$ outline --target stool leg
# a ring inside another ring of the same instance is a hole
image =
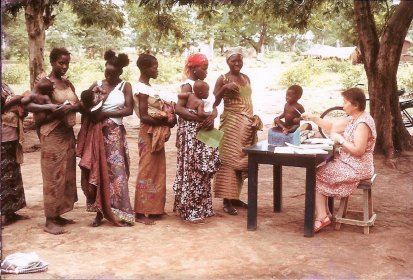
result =
[[[373,215],[373,201],[371,189],[369,189],[368,192],[369,209],[369,217],[371,218]]]
[[[334,197],[328,197],[328,207],[330,212],[333,216],[334,218]]]
[[[363,219],[365,223],[369,223],[368,222],[370,218],[370,201],[369,196],[370,198],[371,194],[370,190],[365,190],[367,189],[363,190]],[[364,234],[369,234],[369,226],[364,226]]]
[[[347,210],[348,201],[349,197],[345,197],[340,199],[340,203],[339,208],[337,213],[336,218],[344,218],[346,214]],[[336,221],[338,220],[336,219],[335,229],[338,230],[340,229],[341,225],[341,223]]]

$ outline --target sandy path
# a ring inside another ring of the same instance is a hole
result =
[[[204,225],[194,225],[183,222],[172,214],[173,193],[172,186],[175,173],[176,151],[174,146],[176,129],[167,145],[167,217],[153,226],[136,225],[128,228],[117,228],[106,222],[99,229],[87,226],[94,215],[85,211],[85,199],[78,183],[79,202],[75,204],[75,209],[63,216],[75,220],[77,224],[67,225],[68,233],[60,236],[54,236],[41,231],[44,222],[40,165],[40,151],[26,153],[22,170],[28,207],[18,212],[31,218],[9,226],[2,231],[3,257],[15,252],[35,252],[50,264],[48,272],[26,275],[3,275],[5,279],[202,279],[243,279],[314,278],[405,279],[413,277],[413,236],[412,208],[413,153],[399,159],[398,170],[388,170],[380,156],[376,156],[377,183],[374,188],[375,211],[378,216],[375,226],[368,236],[362,234],[362,229],[354,226],[343,226],[339,232],[330,227],[313,238],[303,238],[304,185],[305,173],[301,168],[284,168],[283,212],[274,214],[272,210],[272,169],[268,166],[261,166],[259,171],[258,230],[253,232],[246,231],[246,210],[240,210],[238,216],[230,216],[222,212],[221,201],[214,199],[216,215]],[[256,112],[261,115],[267,127],[276,112],[282,109],[284,97],[283,91],[268,91],[268,85],[255,83],[254,93],[263,95],[253,100]],[[137,126],[130,117],[127,127],[132,163],[131,178],[129,184],[131,196],[133,200],[137,171]],[[26,147],[37,144],[36,134],[32,131],[26,135]],[[357,192],[350,202],[350,207],[360,205],[361,194]],[[273,73],[264,68],[257,74],[268,80]],[[310,97],[303,97],[303,102],[311,106]],[[267,135],[265,130],[259,135],[262,140]],[[246,183],[241,198],[246,199]],[[78,169],[78,182],[81,177]]]

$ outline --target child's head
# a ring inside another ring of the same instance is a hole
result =
[[[286,102],[290,104],[295,103],[301,98],[303,91],[302,87],[298,85],[292,85],[287,89],[286,98]]]
[[[53,93],[54,89],[53,83],[47,78],[42,78],[44,79],[39,80],[35,85],[34,91],[40,94],[49,96]]]
[[[196,80],[193,87],[194,94],[199,98],[202,99],[207,99],[209,94],[209,85],[205,82],[201,80]]]
[[[82,91],[80,98],[85,108],[90,109],[96,105],[97,105],[98,101],[97,94],[95,94],[95,92],[89,89]]]

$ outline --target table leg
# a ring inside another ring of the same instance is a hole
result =
[[[258,163],[254,160],[253,156],[249,155],[248,158],[248,209],[247,226],[247,230],[252,231],[256,230],[257,226],[257,190],[258,168]]]
[[[306,171],[306,182],[305,203],[305,207],[304,230],[304,237],[314,237],[314,221],[315,199],[315,173],[316,167],[315,162],[311,166],[307,166]]]
[[[281,212],[282,206],[282,166],[280,165],[274,165],[273,168],[273,211],[276,212]]]

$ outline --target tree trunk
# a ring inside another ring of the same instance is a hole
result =
[[[262,51],[262,47],[264,44],[266,39],[267,33],[267,22],[266,24],[265,22],[261,24],[260,36],[259,39],[256,50],[257,50],[257,54],[261,53]]]
[[[393,157],[395,152],[413,148],[413,139],[403,124],[399,104],[397,93],[397,80],[396,76],[402,48],[403,42],[413,17],[413,2],[403,1],[397,7],[384,30],[380,42],[376,29],[369,1],[360,1],[354,0],[354,9],[357,27],[360,43],[360,50],[364,60],[363,61],[368,80],[368,86],[370,98],[370,112],[376,122],[377,135],[376,150],[384,154],[389,158]]]
[[[28,35],[29,66],[30,76],[30,85],[31,89],[33,88],[35,79],[40,73],[44,72],[44,56],[45,34],[45,25],[43,15],[44,15],[45,7],[43,1],[29,1],[25,8],[25,15],[26,27]]]

